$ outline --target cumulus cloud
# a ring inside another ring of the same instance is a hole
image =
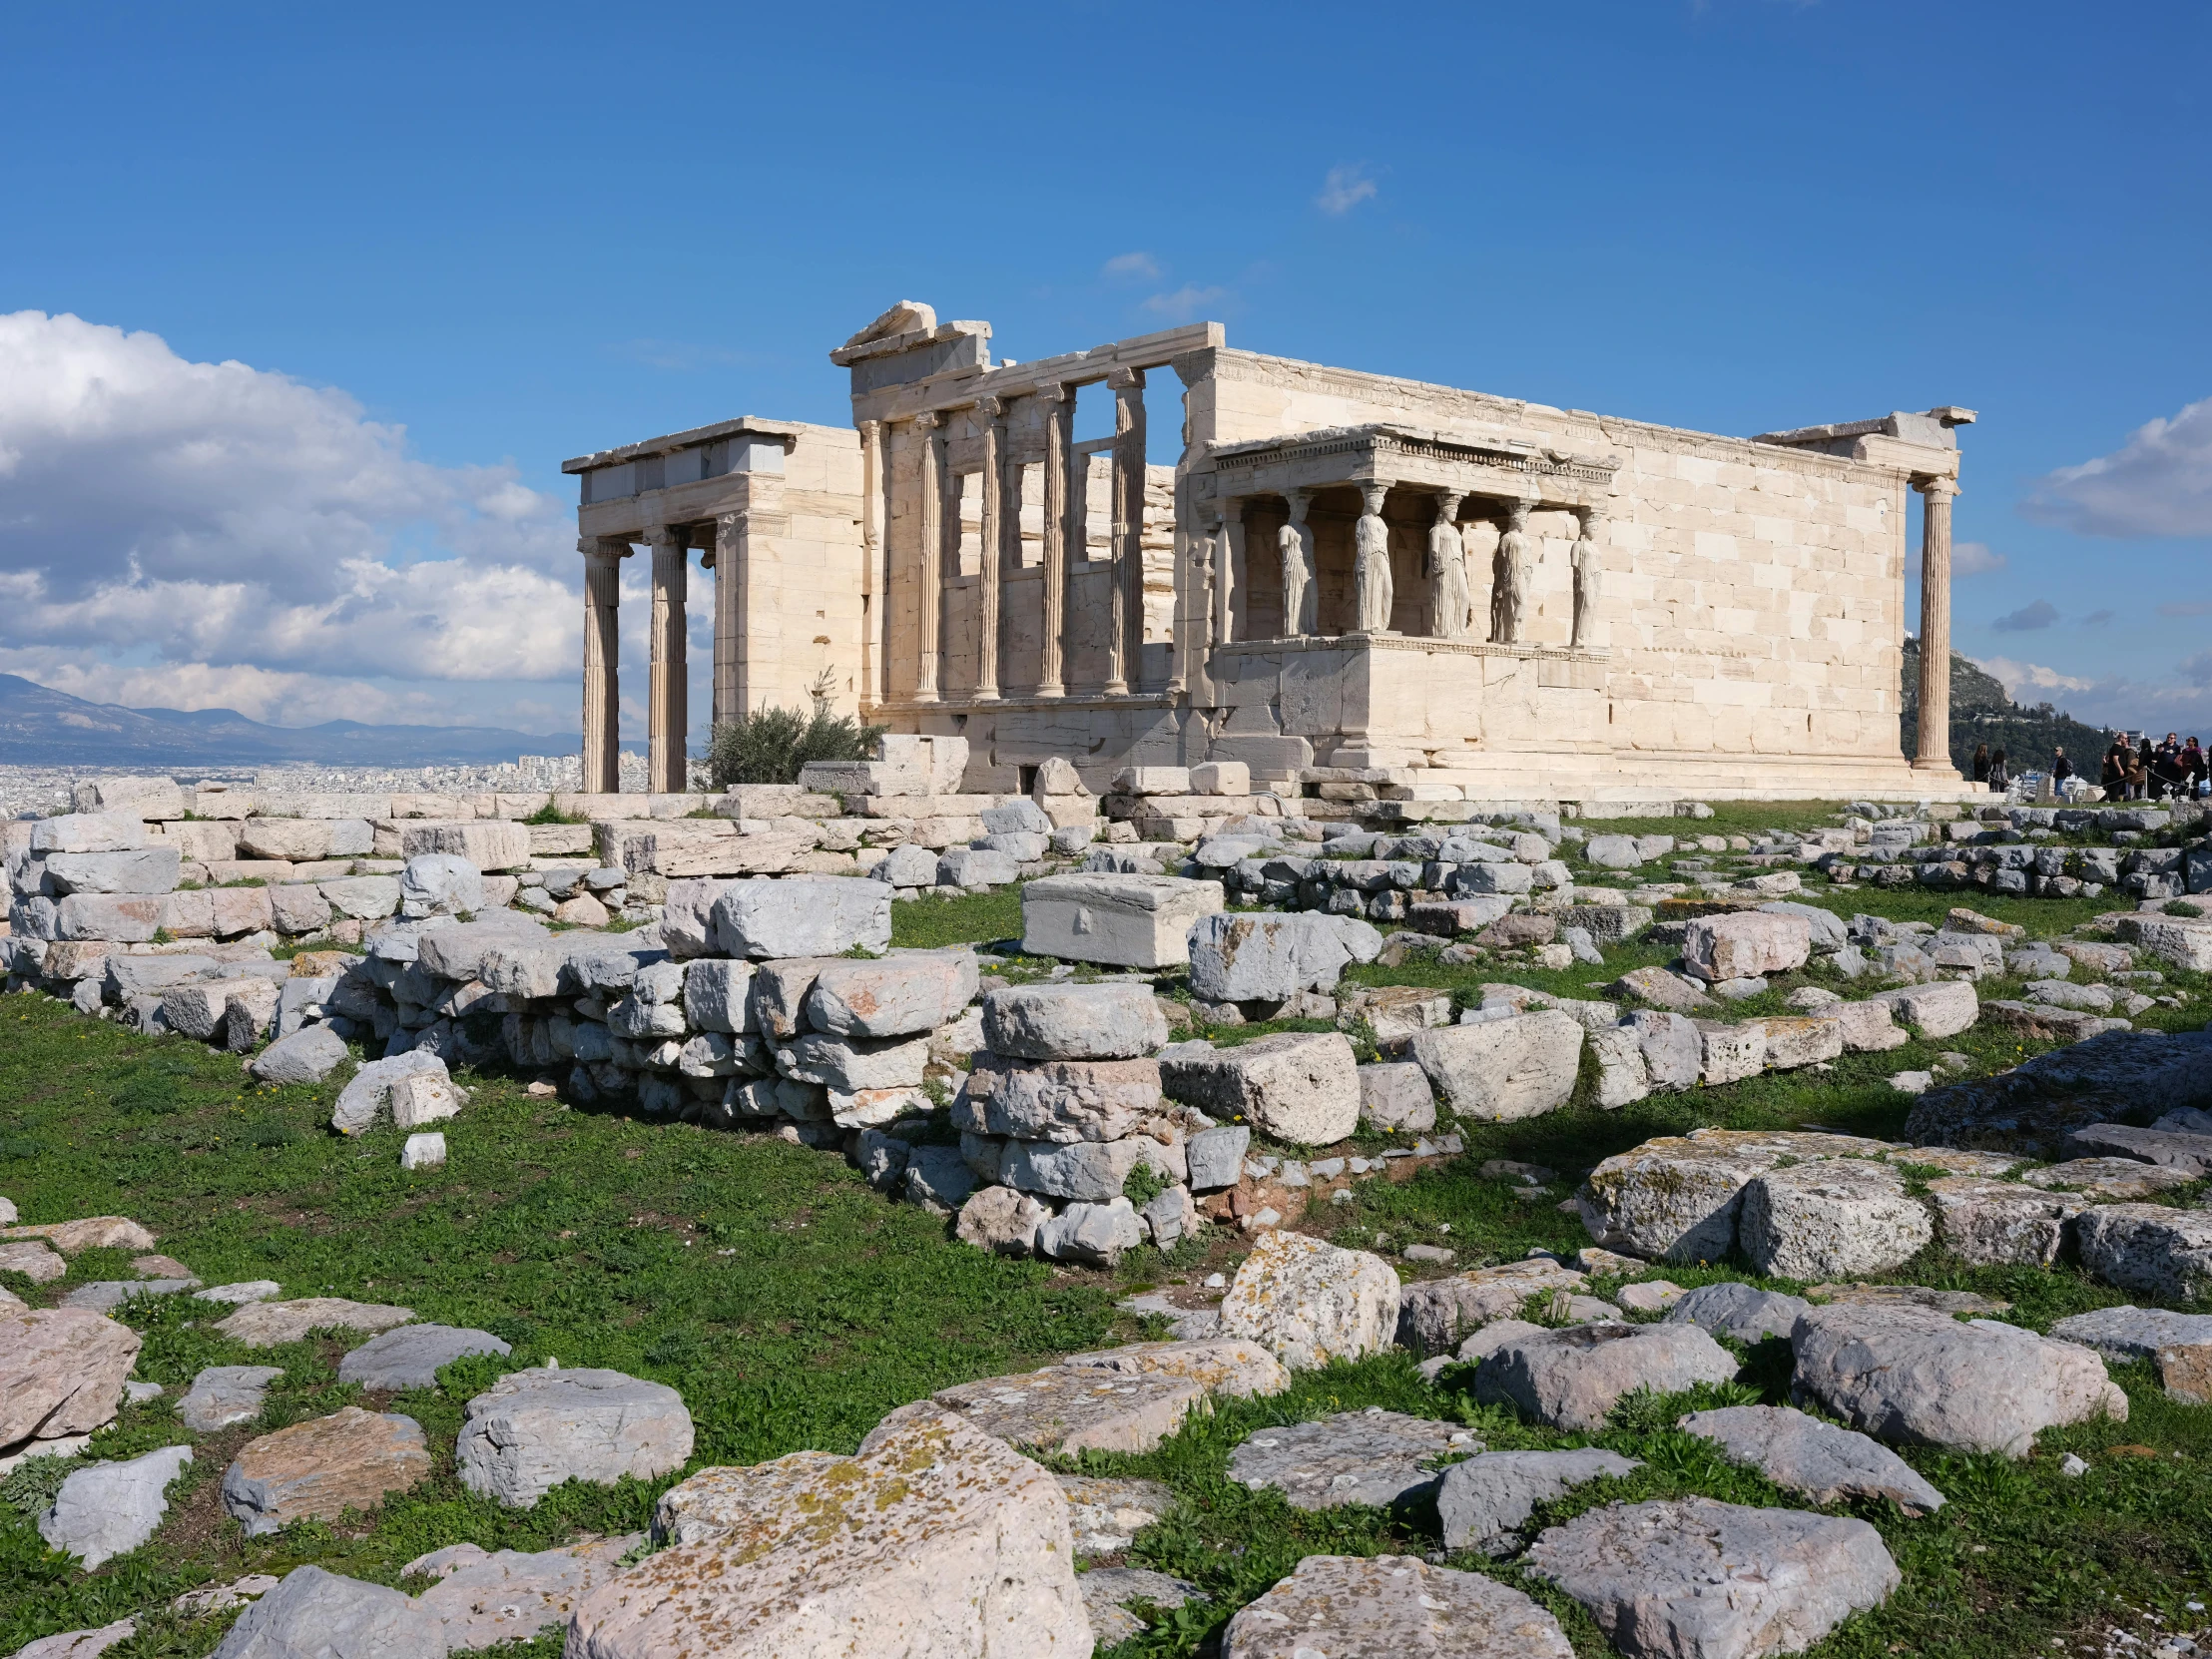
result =
[[[27,310],[0,319],[0,663],[63,691],[141,706],[232,707],[293,725],[334,717],[439,721],[502,716],[457,685],[566,680],[581,655],[573,532],[567,505],[522,484],[513,465],[443,467],[415,456],[402,428],[370,420],[348,395],[238,362],[193,362],[155,335]]]
[[[1377,193],[1377,184],[1367,176],[1365,168],[1358,165],[1341,165],[1330,170],[1314,203],[1323,213],[1333,216],[1342,216],[1364,201],[1374,198]]]
[[[2024,693],[2062,691],[2087,692],[2097,684],[2093,680],[2066,675],[2046,666],[2000,657],[1974,659],[1980,667],[2003,684],[2007,694],[2016,701],[2038,701],[2042,699],[2022,697]]]
[[[2060,613],[2046,600],[2039,599],[2024,607],[1996,618],[1991,626],[1998,631],[2009,632],[2035,631],[2048,628],[2058,620]]]
[[[2156,418],[2136,429],[2118,451],[2053,471],[2040,480],[2022,509],[2032,515],[2089,534],[2112,536],[2212,536],[2212,397],[2186,405],[2172,419]]]
[[[1162,267],[1149,253],[1134,251],[1110,258],[1102,268],[1102,275],[1112,278],[1157,278],[1161,274]]]

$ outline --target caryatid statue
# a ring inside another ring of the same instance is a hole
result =
[[[1312,491],[1295,489],[1289,493],[1290,518],[1279,533],[1282,567],[1283,603],[1282,637],[1302,637],[1318,633],[1318,586],[1315,533],[1306,520]]]
[[[1382,482],[1362,483],[1363,511],[1355,526],[1355,594],[1356,632],[1371,634],[1389,633],[1394,592],[1387,527],[1380,513],[1389,486]]]
[[[1491,614],[1491,643],[1504,644],[1518,643],[1522,636],[1533,542],[1526,529],[1531,504],[1518,500],[1508,506],[1506,528],[1500,537],[1494,554]]]
[[[1572,647],[1583,648],[1593,645],[1596,615],[1601,596],[1604,570],[1602,540],[1606,527],[1607,514],[1603,504],[1592,504],[1579,509],[1580,531],[1571,551],[1573,598]]]
[[[1436,517],[1430,531],[1424,573],[1430,584],[1430,636],[1455,640],[1469,636],[1472,604],[1466,569],[1463,536],[1456,519],[1463,492],[1451,489],[1438,489]]]

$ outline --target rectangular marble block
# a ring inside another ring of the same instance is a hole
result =
[[[1023,890],[1024,951],[1097,964],[1152,969],[1189,962],[1188,935],[1193,922],[1224,907],[1222,887],[1214,881],[1130,874],[1095,873],[1052,876],[1030,882]]]

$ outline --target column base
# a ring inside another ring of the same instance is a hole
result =
[[[1963,782],[1962,776],[1951,762],[1946,759],[1915,759],[1912,763],[1912,768],[1916,775],[1927,777],[1932,781],[1956,784]]]

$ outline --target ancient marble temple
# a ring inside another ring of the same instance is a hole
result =
[[[1966,409],[1948,407],[1736,439],[1232,349],[1221,324],[1201,323],[1034,361],[992,361],[990,327],[902,301],[829,355],[851,376],[852,429],[745,417],[574,458],[586,579],[585,789],[615,790],[618,561],[651,550],[650,787],[684,788],[685,616],[693,551],[714,575],[714,720],[832,686],[839,706],[899,732],[963,734],[972,746],[968,790],[1013,790],[1046,757],[1071,758],[1096,789],[1120,766],[1244,761],[1257,782],[1317,783],[1317,769],[1384,769],[1411,799],[1631,801],[1682,796],[1922,797],[1958,788],[1943,747],[1947,684],[1924,684],[1923,755],[1900,754],[1900,652],[1906,613],[1910,491],[1922,492],[1923,665],[1948,663],[1949,520]],[[1078,440],[1077,401],[1105,434]]]

